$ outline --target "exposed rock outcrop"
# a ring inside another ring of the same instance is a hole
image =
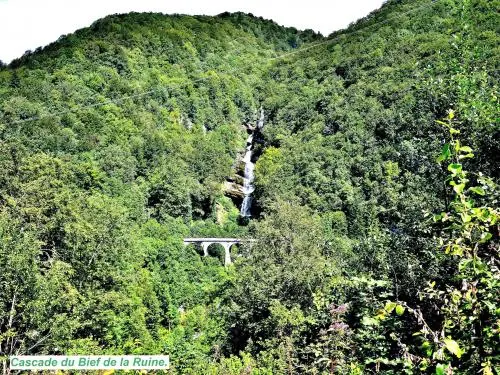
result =
[[[240,211],[240,215],[247,218],[252,216],[252,203],[253,199],[252,194],[254,190],[253,184],[255,161],[252,156],[254,145],[254,135],[260,132],[264,123],[264,113],[261,107],[255,124],[246,124],[242,125],[248,135],[245,151],[237,156],[234,166],[234,175],[228,178],[224,185],[224,189],[225,195],[230,197],[239,205],[241,205]]]
[[[226,195],[232,198],[240,200],[243,200],[245,195],[243,191],[243,186],[240,184],[234,183],[236,182],[225,181],[224,184],[224,189],[225,195]]]

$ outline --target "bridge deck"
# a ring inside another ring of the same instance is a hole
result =
[[[245,239],[233,238],[184,238],[183,242],[242,242],[246,241]]]

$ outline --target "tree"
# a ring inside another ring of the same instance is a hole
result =
[[[441,250],[457,264],[453,276],[443,285],[432,281],[420,295],[421,300],[437,307],[434,311],[426,311],[413,307],[411,303],[401,302],[401,306],[389,301],[381,318],[394,310],[400,315],[404,312],[404,305],[414,315],[421,326],[421,330],[415,335],[422,337],[421,346],[425,356],[419,359],[421,368],[432,368],[438,375],[452,372],[492,374],[496,359],[496,349],[499,331],[498,322],[500,317],[497,292],[500,285],[500,246],[499,242],[500,230],[500,213],[498,206],[500,191],[497,184],[480,172],[475,173],[464,170],[465,161],[474,157],[473,149],[454,137],[460,132],[454,122],[454,112],[450,111],[446,122],[437,121],[447,128],[450,134],[450,141],[443,146],[438,162],[447,162],[448,177],[447,182],[452,189],[454,195],[447,210],[433,216],[433,221],[444,226],[439,238]]]
[[[472,173],[464,170],[464,162],[474,156],[472,149],[454,137],[460,133],[453,122],[454,112],[450,111],[447,122],[439,122],[449,129],[451,141],[445,145],[437,161],[448,162],[447,169],[450,173],[448,183],[453,189],[454,197],[447,212],[443,212],[434,216],[434,221],[446,225],[445,232],[441,238],[441,247],[447,255],[458,260],[456,276],[452,283],[439,287],[431,283],[422,297],[436,300],[440,307],[443,323],[440,331],[430,330],[425,325],[422,330],[423,336],[430,341],[423,341],[432,353],[432,358],[438,362],[437,369],[438,373],[448,367],[467,372],[479,372],[488,375],[493,374],[493,366],[496,359],[495,348],[498,342],[498,321],[500,314],[496,293],[500,286],[500,246],[499,242],[500,228],[500,211],[498,207],[500,191],[494,181],[480,173]],[[443,364],[447,359],[450,364]]]
[[[229,297],[231,309],[230,314],[235,350],[241,350],[251,343],[253,350],[266,345],[265,339],[276,337],[278,328],[271,322],[286,309],[292,309],[299,317],[312,306],[314,293],[324,280],[327,270],[327,260],[323,255],[325,241],[322,232],[322,224],[320,218],[305,207],[287,201],[277,201],[265,219],[255,225],[252,235],[256,240],[245,254],[246,258],[238,270],[238,278],[234,289]],[[281,336],[284,340],[292,334],[293,325],[283,331]]]
[[[78,321],[69,318],[71,312],[81,301],[78,293],[70,282],[70,277],[73,272],[70,266],[58,260],[47,258],[47,254],[41,248],[42,243],[37,238],[37,232],[31,227],[24,227],[18,218],[14,217],[4,210],[0,210],[0,284],[0,362],[2,366],[2,374],[8,374],[7,357],[13,355],[28,355],[43,352],[50,348],[69,339],[73,336],[78,325]]]

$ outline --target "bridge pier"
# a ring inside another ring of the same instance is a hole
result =
[[[227,243],[223,244],[225,251],[225,256],[224,265],[227,266],[231,264],[232,263],[230,253],[230,249],[233,244],[231,243]]]
[[[203,250],[203,255],[204,257],[208,256],[208,247],[212,244],[208,242],[201,242],[201,246]]]
[[[224,264],[226,267],[231,264],[232,264],[231,255],[230,249],[232,245],[241,243],[243,241],[239,239],[209,238],[200,239],[194,238],[187,238],[183,240],[185,245],[192,244],[198,244],[202,247],[204,257],[208,256],[208,250],[209,246],[215,243],[223,246],[225,252],[224,257]]]

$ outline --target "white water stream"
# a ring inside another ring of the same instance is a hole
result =
[[[253,184],[254,176],[254,171],[255,165],[252,161],[252,155],[253,141],[254,131],[249,136],[247,140],[246,147],[246,151],[243,160],[245,164],[243,189],[244,197],[241,207],[240,211],[240,215],[244,217],[251,217],[251,211],[252,203],[253,199],[252,194],[255,189]],[[260,116],[257,122],[257,131],[261,130],[264,124],[264,112],[262,108],[260,110]]]
[[[241,206],[240,212],[241,216],[246,217],[251,217],[251,207],[253,199],[251,195],[255,189],[253,185],[254,175],[254,170],[255,166],[251,159],[252,157],[253,137],[253,133],[248,136],[245,155],[243,159],[245,166],[244,173],[243,192],[245,196]]]

